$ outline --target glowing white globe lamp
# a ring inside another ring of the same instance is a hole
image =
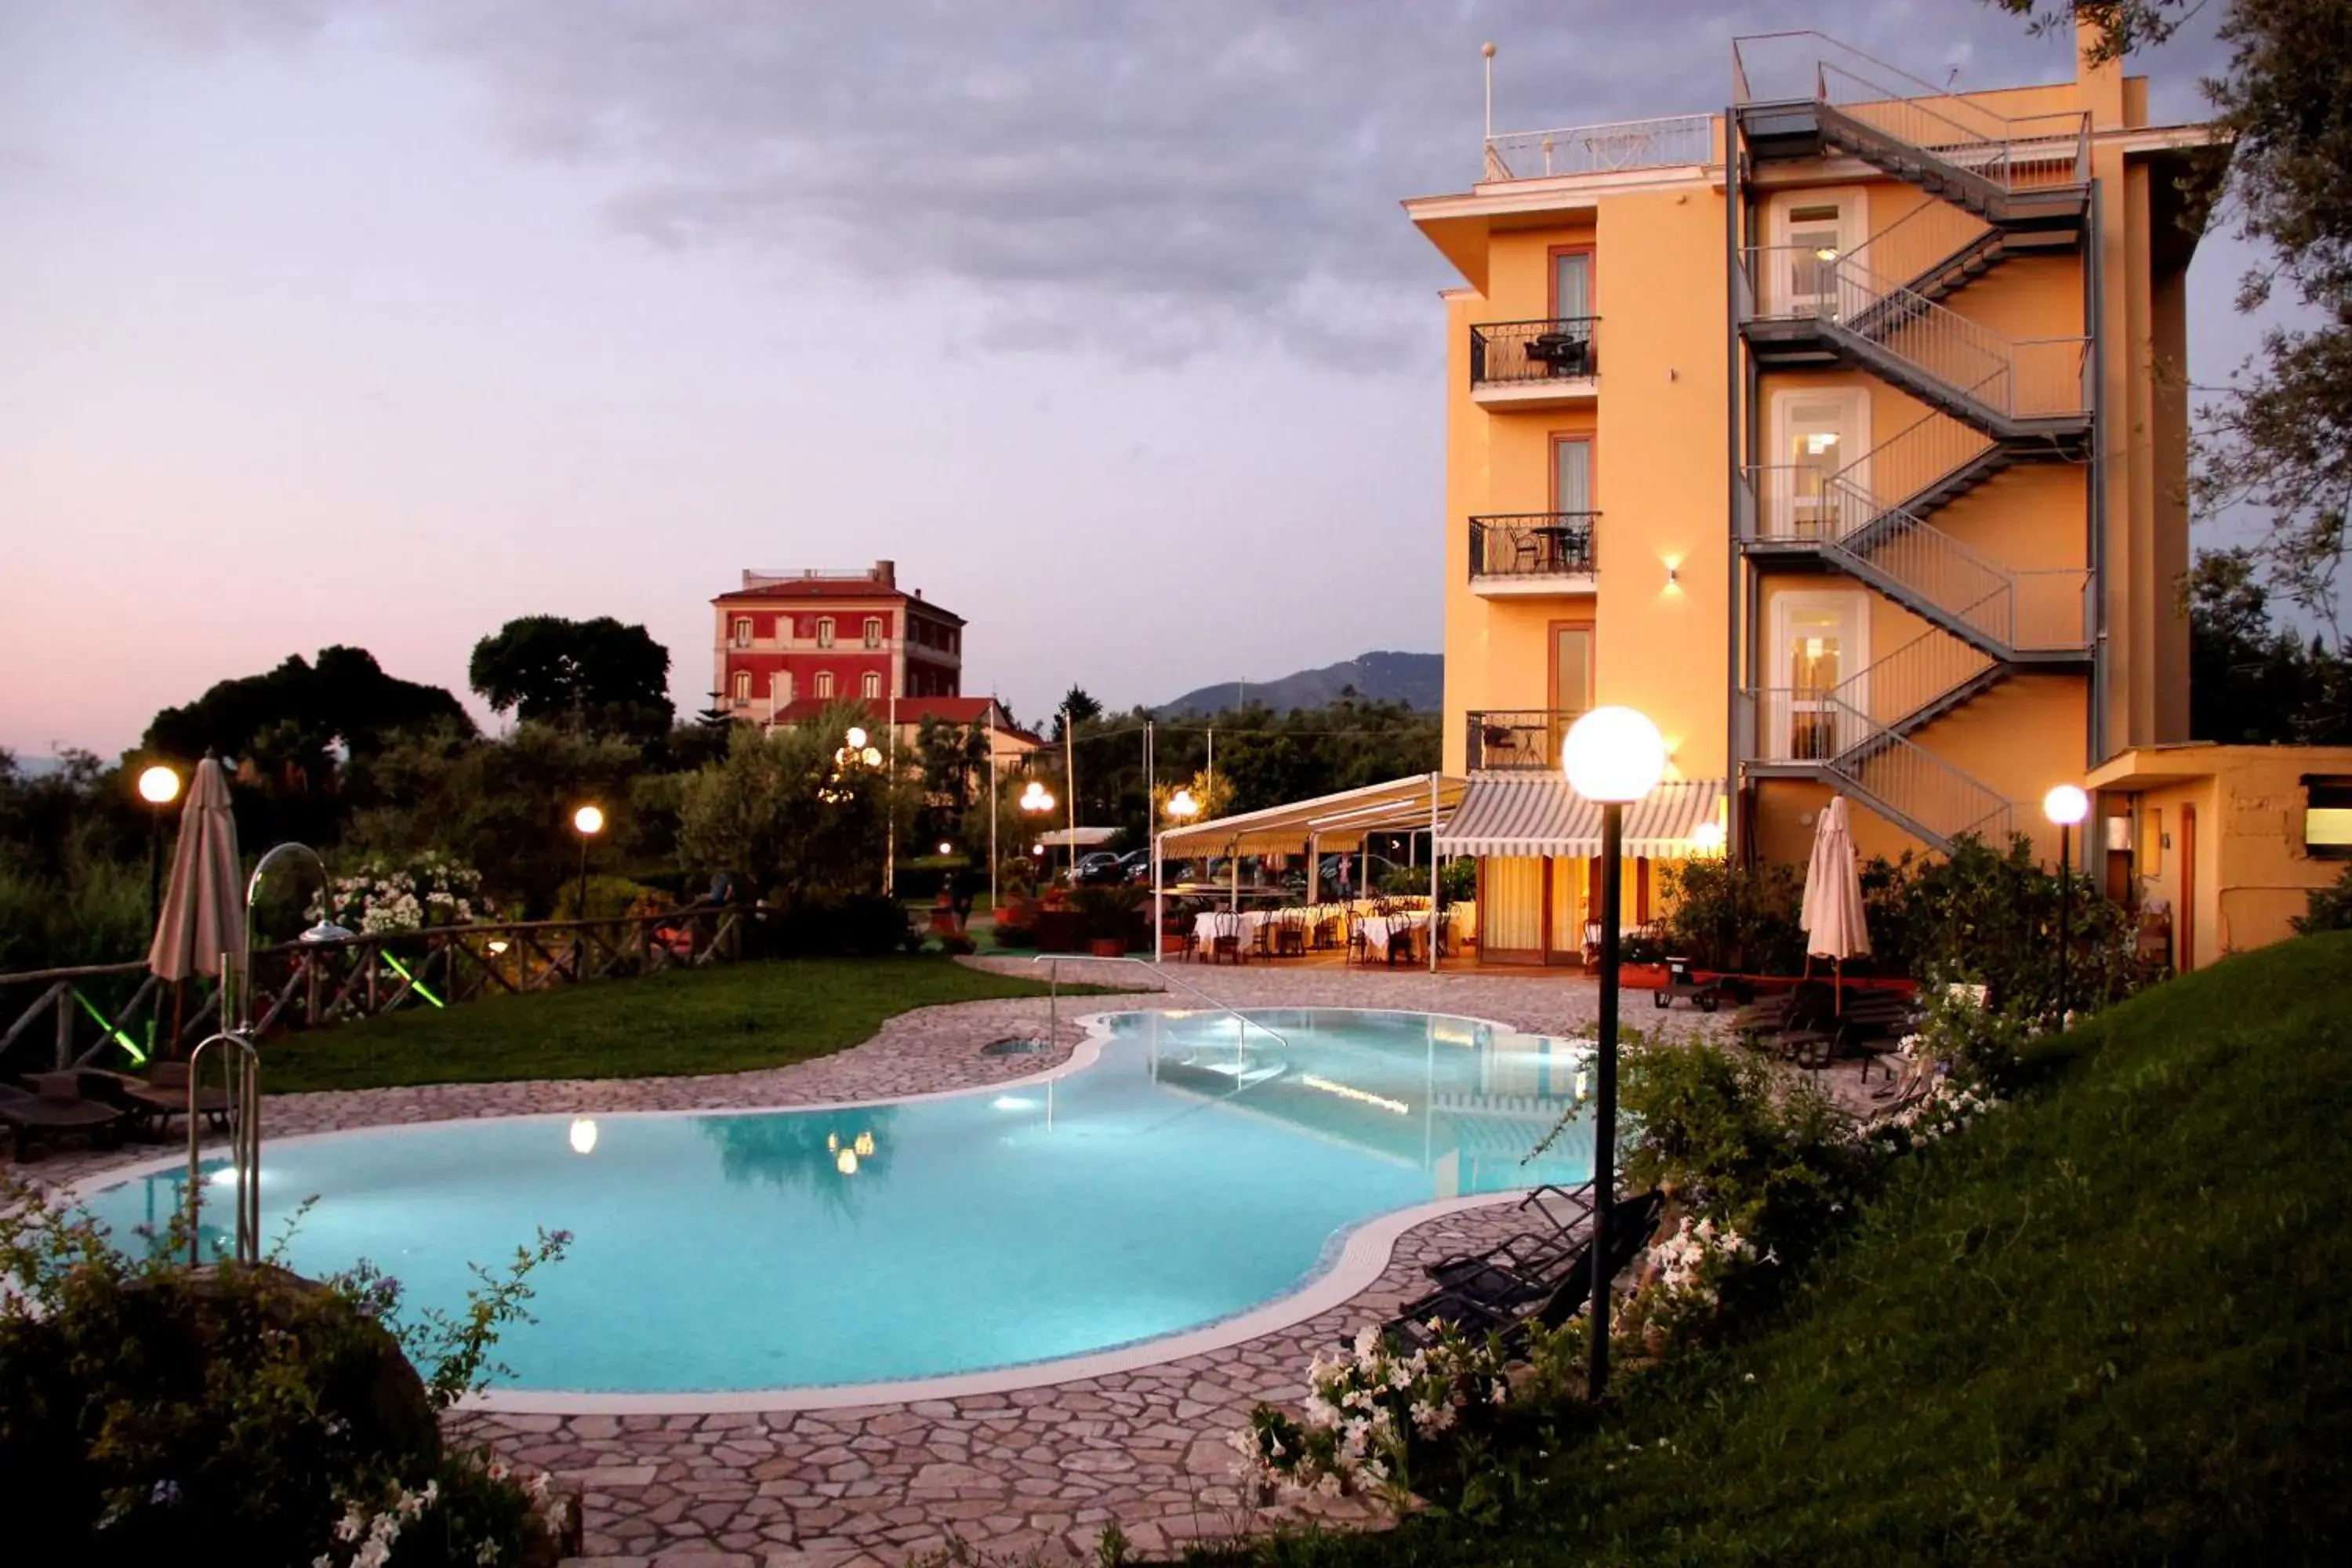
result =
[[[1590,710],[1577,720],[1562,744],[1562,766],[1571,785],[1586,798],[1603,803],[1626,803],[1641,799],[1654,789],[1663,777],[1668,752],[1654,723],[1635,709],[1610,705]]]
[[[2069,826],[2080,824],[2089,813],[2089,798],[2084,790],[2073,784],[2061,784],[2053,787],[2045,794],[2042,804],[2046,817],[2054,825]]]

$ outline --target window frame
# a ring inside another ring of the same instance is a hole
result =
[[[2305,853],[2312,858],[2322,860],[2352,860],[2352,775],[2310,774],[2301,779],[2305,797],[2302,836]],[[2324,839],[2315,843],[2311,837],[2311,821],[2314,812],[2344,813],[2346,837],[2340,839]]]
[[[836,629],[835,618],[829,615],[817,617],[815,631],[816,646],[821,648],[829,648],[835,646]]]
[[[739,705],[748,705],[751,699],[753,678],[752,672],[748,669],[738,669],[732,672],[731,693],[733,701]]]
[[[754,623],[752,617],[748,616],[732,616],[731,637],[732,646],[740,648],[749,647],[752,643],[754,633]]]
[[[864,647],[870,649],[878,649],[884,645],[884,619],[877,615],[864,617],[862,631]]]
[[[835,685],[834,673],[830,670],[819,670],[814,677],[814,695],[817,700],[831,700],[835,695]]]

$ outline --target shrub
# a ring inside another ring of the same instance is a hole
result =
[[[1685,1212],[1788,1257],[1800,1256],[1815,1246],[1856,1193],[1864,1167],[1851,1140],[1849,1122],[1815,1080],[1780,1074],[1762,1058],[1696,1038],[1643,1042],[1623,1056],[1622,1105],[1633,1133],[1622,1164],[1629,1187],[1664,1189]]]
[[[1678,955],[1689,955],[1700,968],[1732,973],[1792,973],[1803,968],[1804,938],[1797,921],[1801,899],[1801,874],[1778,863],[1742,868],[1721,859],[1695,858],[1664,865],[1663,881],[1670,909],[1663,922],[1667,944]]]
[[[1874,862],[1865,879],[1874,952],[1883,962],[1920,978],[1985,985],[1992,1009],[2023,1017],[2045,1017],[2056,1012],[2060,877],[2037,864],[2030,838],[2019,834],[2003,853],[1969,836],[1956,841],[1949,857]],[[2134,926],[2126,910],[2099,894],[2087,879],[2075,876],[2067,890],[2069,1006],[2088,1011],[2129,994],[2138,984]]]
[[[1080,913],[1087,937],[1094,939],[1128,941],[1135,934],[1139,913],[1150,896],[1148,889],[1132,884],[1084,886],[1072,892],[1070,905]]]
[[[552,1562],[559,1553],[545,1486],[526,1487],[485,1456],[445,1452],[436,1417],[457,1398],[485,1384],[498,1330],[523,1314],[529,1272],[561,1254],[567,1237],[544,1236],[499,1279],[487,1275],[462,1319],[427,1313],[404,1323],[397,1283],[365,1268],[320,1283],[301,1279],[274,1264],[184,1268],[170,1260],[185,1250],[184,1220],[138,1260],[115,1250],[95,1221],[58,1210],[37,1189],[14,1182],[0,1187],[0,1273],[14,1288],[0,1297],[0,1507],[11,1545],[33,1560],[97,1564],[147,1563],[194,1552],[199,1560],[284,1563],[350,1561],[372,1534],[387,1540],[392,1567],[461,1562]],[[421,1379],[403,1349],[432,1361],[432,1376]]]
[[[765,919],[769,952],[776,957],[848,956],[882,956],[900,950],[913,932],[907,910],[894,899],[873,893],[856,893],[838,896],[802,896],[772,908]]]
[[[2331,886],[2311,889],[2306,896],[2307,910],[2303,916],[2290,917],[2290,926],[2299,934],[2307,935],[2325,931],[2352,930],[2352,867],[2348,867]]]
[[[325,916],[352,931],[371,935],[470,922],[491,908],[482,893],[480,873],[438,852],[430,851],[398,861],[381,856],[370,857],[355,872],[331,879],[330,899],[313,898],[308,911],[311,920]]]

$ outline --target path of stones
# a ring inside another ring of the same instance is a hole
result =
[[[848,1409],[666,1415],[457,1415],[452,1426],[583,1495],[588,1559],[601,1568],[875,1568],[960,1541],[992,1557],[1084,1556],[1113,1520],[1142,1553],[1265,1528],[1308,1507],[1331,1521],[1375,1523],[1371,1509],[1348,1500],[1247,1507],[1232,1476],[1226,1437],[1258,1400],[1297,1400],[1311,1353],[1385,1316],[1418,1289],[1423,1262],[1496,1241],[1519,1224],[1508,1205],[1436,1218],[1407,1232],[1378,1281],[1339,1308],[1234,1346],[1130,1372],[1005,1393]],[[718,1077],[441,1086],[271,1097],[265,1104],[266,1137],[359,1126],[524,1113],[773,1106],[853,1100],[984,1084],[1038,1071],[1069,1053],[1079,1012],[1199,1005],[1198,997],[1175,992],[1065,1002],[1053,1056],[986,1057],[980,1047],[1009,1035],[1041,1036],[1047,1018],[1043,1000],[966,1003],[900,1014],[862,1046],[792,1067]],[[1560,976],[1186,965],[1178,975],[1235,1006],[1337,1005],[1462,1013],[1545,1033],[1589,1033],[1597,993],[1590,983]],[[152,1151],[43,1160],[38,1174],[65,1181]],[[1065,980],[1149,984],[1138,965],[1064,963]],[[1628,1022],[1679,1029],[1720,1026],[1679,1007],[1662,1020],[1637,994]],[[1032,976],[1040,971],[1023,961],[977,960],[981,966]]]

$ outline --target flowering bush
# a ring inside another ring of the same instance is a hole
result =
[[[1435,1345],[1401,1355],[1370,1326],[1358,1333],[1351,1354],[1318,1352],[1309,1368],[1309,1394],[1300,1420],[1263,1403],[1253,1409],[1250,1426],[1232,1433],[1228,1441],[1240,1457],[1233,1468],[1244,1481],[1260,1487],[1276,1484],[1336,1495],[1370,1488],[1401,1501],[1408,1494],[1415,1447],[1451,1432],[1465,1414],[1501,1405],[1509,1394],[1501,1352],[1491,1341],[1474,1341],[1443,1327]]]
[[[1921,986],[1923,1018],[1918,1031],[1899,1042],[1900,1054],[1913,1062],[1971,1085],[1991,1085],[2005,1082],[2012,1074],[2023,1048],[2036,1030],[2021,1016],[1993,1010],[1986,985],[1942,982]]]
[[[179,1217],[142,1258],[127,1257],[98,1223],[22,1183],[0,1182],[0,1516],[24,1562],[130,1565],[192,1555],[198,1561],[405,1568],[460,1563],[553,1563],[571,1509],[478,1456],[445,1449],[437,1418],[457,1397],[485,1383],[498,1330],[522,1314],[530,1270],[561,1255],[565,1237],[546,1235],[499,1278],[486,1274],[462,1314],[400,1314],[398,1282],[369,1270],[314,1283],[276,1264],[185,1268],[186,1221]]]
[[[379,857],[369,859],[354,875],[333,879],[327,900],[312,900],[310,918],[324,917],[362,934],[382,934],[470,922],[490,910],[489,902],[480,894],[481,873],[437,852],[429,851],[405,865],[395,865]]]

